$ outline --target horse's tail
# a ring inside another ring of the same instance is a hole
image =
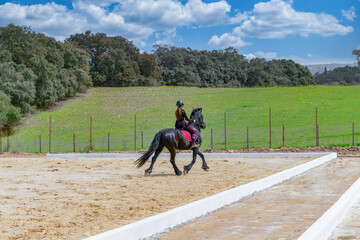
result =
[[[139,158],[134,162],[137,166],[139,168],[143,166],[147,161],[155,150],[157,149],[160,142],[161,134],[163,133],[159,132],[155,135],[155,136],[150,146],[148,151],[145,153]]]

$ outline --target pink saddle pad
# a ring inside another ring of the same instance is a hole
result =
[[[186,140],[188,141],[192,141],[191,136],[189,132],[185,130],[181,130],[181,131],[184,135]]]

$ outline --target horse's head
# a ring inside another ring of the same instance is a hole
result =
[[[206,127],[206,125],[203,119],[202,110],[202,108],[195,108],[197,109],[193,109],[192,114],[191,112],[190,119],[192,119],[196,121],[196,123],[195,124],[197,129],[200,131],[200,128],[205,129]]]

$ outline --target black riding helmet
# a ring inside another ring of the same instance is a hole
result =
[[[184,103],[182,100],[178,100],[176,103],[177,106],[179,107],[185,104]]]

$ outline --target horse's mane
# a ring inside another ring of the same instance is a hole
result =
[[[195,108],[195,110],[194,108],[191,114],[190,117],[191,119],[193,115],[194,116],[196,112],[200,111],[201,112],[202,112],[202,108]]]

